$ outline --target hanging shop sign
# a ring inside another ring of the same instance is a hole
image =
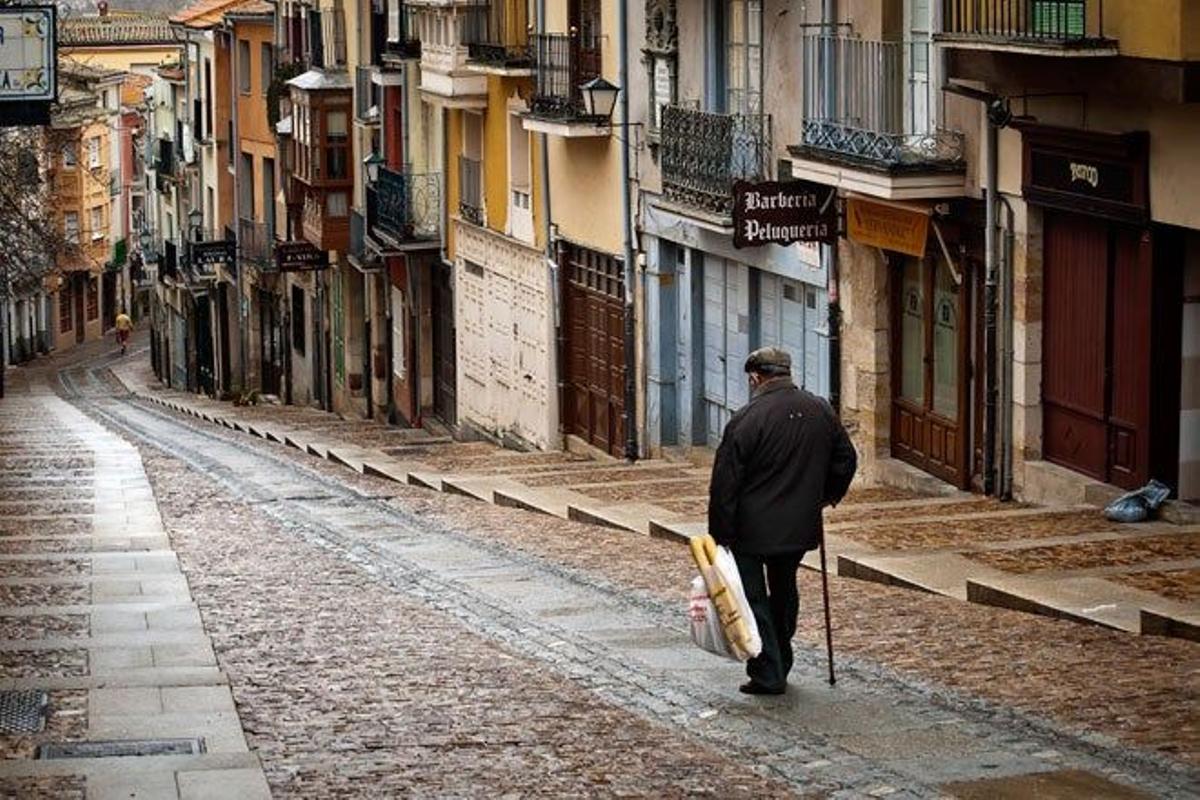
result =
[[[895,205],[872,202],[858,197],[849,197],[847,203],[846,220],[847,236],[858,243],[900,253],[921,257],[925,254],[929,225],[929,213],[923,210]]]
[[[49,122],[49,106],[57,97],[56,42],[56,7],[51,5],[0,6],[0,124],[28,125],[45,124]]]
[[[1033,203],[1135,223],[1144,223],[1149,220],[1148,161],[1148,135],[1143,132],[1113,134],[1040,126],[1022,127],[1024,151],[1023,192],[1026,199]]]
[[[733,243],[736,248],[754,247],[769,244],[789,244],[797,242],[820,242],[833,243],[837,237],[837,208],[835,188],[805,181],[755,183],[737,181],[733,188]]]
[[[215,274],[216,265],[232,265],[236,258],[236,241],[226,239],[212,241],[196,242],[190,243],[191,263],[194,272],[206,274],[204,275]]]
[[[309,242],[305,240],[277,242],[275,248],[275,259],[279,272],[290,272],[319,270],[327,268],[329,264],[328,253],[315,247]]]

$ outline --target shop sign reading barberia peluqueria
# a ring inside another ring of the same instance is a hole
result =
[[[836,188],[809,182],[796,180],[755,183],[741,181],[733,185],[733,243],[736,249],[770,244],[788,245],[797,242],[811,242],[834,243],[838,235],[838,209]]]

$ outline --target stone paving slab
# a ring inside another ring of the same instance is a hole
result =
[[[1187,631],[1200,617],[1193,606],[1176,603],[1156,595],[1101,579],[1085,577],[1048,580],[1004,573],[987,577],[973,577],[967,580],[968,599],[974,602],[1097,624],[1131,632],[1142,633],[1143,612],[1149,612],[1165,622],[1160,627],[1171,628],[1174,621],[1185,638],[1196,638]]]
[[[13,420],[40,414],[44,423],[36,441],[47,443],[46,429],[76,452],[86,451],[95,468],[65,474],[51,446],[29,449],[27,478],[0,469],[0,498],[21,495],[0,509],[14,535],[5,536],[0,559],[0,625],[13,635],[0,640],[5,675],[0,678],[1,689],[42,689],[51,692],[51,718],[39,742],[204,736],[209,754],[181,758],[142,757],[33,760],[29,742],[0,762],[0,794],[19,786],[46,788],[51,780],[65,780],[60,786],[82,787],[88,798],[181,797],[269,798],[258,757],[249,753],[229,688],[162,522],[137,450],[37,384],[27,384],[0,403],[0,439],[19,442],[26,427],[12,425]],[[64,728],[65,696],[82,698],[70,726]],[[79,514],[69,498],[86,499],[90,513]],[[45,514],[21,514],[39,508]]]

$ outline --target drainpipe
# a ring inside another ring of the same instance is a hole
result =
[[[565,342],[561,316],[561,298],[560,281],[555,254],[555,244],[552,239],[551,193],[548,147],[548,136],[544,133],[537,133],[539,155],[539,178],[542,190],[540,200],[543,238],[551,289],[552,322],[555,335],[554,357],[558,414],[557,426],[561,429],[564,387],[563,382]],[[537,0],[535,29],[539,35],[544,35],[547,29],[545,0]]]
[[[621,128],[626,135],[619,137],[622,151],[621,166],[621,194],[625,298],[624,296],[624,358],[625,362],[624,389],[625,458],[630,461],[636,461],[638,457],[638,447],[636,403],[636,353],[634,312],[635,276],[635,261],[629,189],[631,174],[630,156],[628,142],[629,102],[627,61],[628,57],[628,15],[626,2],[618,2],[619,69],[618,83],[622,88],[620,93],[621,115]]]
[[[998,127],[989,121],[986,134],[985,195],[986,200],[985,243],[984,341],[985,349],[985,412],[983,460],[984,494],[991,495],[996,493],[995,461],[998,438],[996,434],[997,410],[997,294],[998,290],[997,225],[997,211],[996,192],[998,184]]]
[[[999,95],[954,83],[946,83],[942,90],[983,103],[985,108],[986,146],[984,171],[985,227],[984,343],[985,349],[984,379],[985,393],[983,459],[984,494],[997,494],[996,460],[998,445],[1004,437],[997,434],[998,402],[998,371],[1008,373],[1008,367],[1000,365],[997,344],[998,327],[997,308],[1001,265],[998,250],[998,145],[1000,128],[1007,126],[1012,117],[1006,99]],[[1011,469],[1011,460],[1005,455],[1003,470]],[[1006,303],[1005,316],[1011,314],[1011,298]],[[1010,280],[1010,269],[1005,269],[1005,283]],[[1012,217],[1010,208],[1009,230],[1011,235]]]
[[[239,89],[238,84],[238,49],[233,31],[229,26],[228,31],[229,60],[234,65],[230,72],[230,83],[232,138],[228,145],[233,156],[234,170],[234,225],[240,228],[240,221],[245,210],[241,206],[241,183],[247,176],[242,175],[242,160],[240,156],[240,117],[238,110]],[[248,343],[248,301],[245,296],[246,288],[243,276],[243,264],[235,263],[235,280],[238,326],[239,388],[244,393],[249,391],[247,384],[249,348]],[[214,144],[215,169],[221,169],[219,148]],[[215,98],[209,98],[214,108],[213,118],[214,126],[216,121]],[[213,141],[217,141],[217,131],[210,131]],[[253,220],[254,214],[251,206],[248,216]],[[260,386],[262,366],[260,364]],[[241,252],[240,246],[235,252]]]
[[[840,414],[841,356],[840,327],[841,323],[840,290],[838,267],[838,247],[836,243],[829,245],[821,245],[821,262],[827,277],[827,299],[828,303],[827,334],[829,357],[829,401],[835,412]],[[837,22],[837,0],[823,0],[822,7],[823,59],[822,70],[824,116],[834,117],[837,100],[837,84],[834,72],[835,41],[833,37]]]
[[[998,195],[1006,210],[1006,226],[1002,242],[1002,254],[1000,260],[1000,353],[1001,363],[1000,376],[999,466],[997,493],[1001,500],[1009,500],[1012,496],[1013,464],[1013,326],[1013,280],[1012,259],[1014,239],[1014,211],[1007,199]]]

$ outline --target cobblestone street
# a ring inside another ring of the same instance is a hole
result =
[[[695,651],[685,630],[685,590],[695,568],[679,543],[368,476],[299,449],[183,415],[130,394],[106,351],[87,349],[26,373],[0,408],[4,473],[0,485],[0,652],[4,689],[47,689],[50,708],[44,731],[28,736],[1,735],[0,797],[248,797],[267,788],[276,797],[458,796],[1027,797],[1034,783],[1055,797],[1187,797],[1198,786],[1200,663],[1195,642],[1132,634],[835,576],[831,586],[840,673],[836,688],[825,685],[818,579],[804,572],[796,673],[784,698],[747,698],[736,693],[741,667]],[[517,458],[485,447],[414,440],[414,432],[338,424],[291,409],[278,409],[288,429],[388,446],[448,470]],[[34,760],[38,744],[199,736],[207,741],[206,754]],[[608,502],[637,497],[614,470],[554,455],[536,458]],[[834,513],[838,525],[881,515],[878,503],[923,503],[900,489],[862,488]],[[703,475],[648,465],[687,488],[650,490],[668,502],[703,490]],[[875,519],[891,536],[941,536],[939,524]],[[1141,542],[1157,558],[1174,557],[1172,539]],[[992,516],[977,535],[1012,539]],[[1053,522],[1065,536],[1078,513]],[[276,409],[250,409],[268,425]],[[1071,557],[1091,564],[1087,548]]]

